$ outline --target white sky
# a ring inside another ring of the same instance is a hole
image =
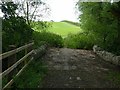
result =
[[[48,21],[52,20],[57,21],[68,20],[77,22],[80,20],[77,19],[79,15],[78,11],[77,10],[76,8],[75,10],[75,5],[78,0],[42,0],[45,1],[49,6],[51,11],[50,12],[50,17],[48,14],[47,17],[46,17],[42,20],[47,20]],[[2,16],[2,14],[0,11],[0,16]]]
[[[75,10],[75,5],[78,0],[47,0],[46,2],[49,4],[51,11],[49,18],[45,19],[47,20],[51,20],[58,21],[65,20],[76,21],[74,22],[80,21],[76,18],[78,18],[79,12],[78,14],[76,8]]]

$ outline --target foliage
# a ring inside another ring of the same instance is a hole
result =
[[[98,42],[97,44],[103,48],[109,51],[116,52],[117,54],[117,50],[119,53],[120,47],[120,43],[118,43],[119,41],[120,42],[118,39],[119,38],[120,38],[119,34],[120,32],[119,28],[120,28],[118,25],[120,21],[119,19],[118,21],[118,18],[113,15],[112,11],[113,7],[117,7],[117,9],[120,8],[118,3],[112,3],[112,4],[109,2],[88,2],[82,3],[84,2],[78,2],[78,7],[80,12],[81,10],[82,14],[80,16],[81,27],[84,31],[85,32],[89,34],[90,33],[94,34],[94,35]],[[116,43],[114,42],[118,42]],[[116,40],[117,38],[117,41]]]
[[[43,66],[45,66],[43,62],[41,60],[43,59],[39,59],[37,60],[33,60],[26,68],[18,78],[14,77],[16,78],[14,78],[15,82],[12,88],[36,88],[41,87],[42,83],[41,83],[44,76],[45,76],[47,70],[48,69]]]
[[[80,26],[80,23],[76,22],[68,21],[69,20],[64,20],[60,22],[65,22],[78,26]]]
[[[51,22],[43,21],[39,21],[35,22],[35,21],[31,23],[32,28],[36,31],[40,31],[38,32],[43,31],[45,31],[49,29],[51,26],[52,28],[52,23]]]
[[[65,47],[69,48],[82,49],[92,49],[93,46],[95,41],[94,37],[92,35],[88,35],[84,33],[80,33],[76,34],[69,34],[68,37],[67,36],[64,40],[64,43]]]
[[[11,17],[15,17],[16,13],[15,10],[16,12],[17,6],[17,5],[12,2],[2,2],[1,7],[3,14],[4,12],[4,17],[2,18],[9,19]]]
[[[61,36],[60,35],[56,35],[56,34],[44,31],[40,32],[34,31],[33,36],[36,48],[37,47],[38,47],[44,43],[48,43],[50,46],[57,47],[62,47],[63,45],[63,40]]]
[[[17,8],[17,6],[12,2],[5,2],[7,3],[3,3],[2,6],[2,11],[4,14],[3,20],[2,23],[3,27],[1,28],[3,29],[2,32],[2,36],[3,40],[2,45],[3,43],[2,47],[3,51],[4,52],[9,50],[9,45],[13,45],[17,46],[17,47],[25,44],[26,43],[30,42],[32,39],[32,33],[33,31],[30,26],[26,24],[26,20],[22,17],[18,16],[15,15],[15,11]]]

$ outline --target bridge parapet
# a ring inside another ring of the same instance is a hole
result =
[[[116,56],[116,55],[106,51],[100,48],[99,46],[95,45],[93,47],[94,54],[95,53],[99,56],[106,61],[107,61],[113,64],[118,65],[120,66],[120,56]]]

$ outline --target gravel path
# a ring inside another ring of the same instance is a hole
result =
[[[109,72],[115,71],[120,73],[120,71],[119,67],[116,66],[104,61],[97,56],[91,51],[85,50],[74,49],[62,48],[52,48],[48,50],[46,55],[44,58],[46,65],[47,68],[48,66],[48,71],[46,76],[45,77],[43,81],[43,88],[106,88],[111,88],[113,87],[120,88],[120,85],[118,84],[112,83],[114,82],[106,78],[108,77]]]

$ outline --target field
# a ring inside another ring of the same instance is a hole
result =
[[[69,33],[73,33],[71,34],[76,33],[77,33],[83,30],[80,29],[80,27],[74,25],[64,22],[53,22],[52,27],[50,27],[48,31],[61,35],[62,37],[66,37]]]

